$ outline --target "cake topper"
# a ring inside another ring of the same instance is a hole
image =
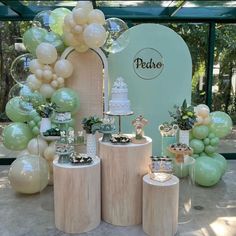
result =
[[[139,116],[135,118],[132,122],[133,127],[134,125],[135,131],[135,137],[133,137],[131,141],[134,143],[144,143],[146,142],[146,138],[144,136],[144,126],[147,125],[148,121],[149,120],[147,120],[141,115],[139,115]]]
[[[123,78],[122,77],[118,77],[115,81],[113,85],[113,88],[123,89],[127,89],[127,84],[125,83]]]

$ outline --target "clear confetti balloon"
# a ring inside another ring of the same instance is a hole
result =
[[[10,72],[10,73],[12,77],[17,83],[24,84],[26,81],[28,75],[30,74],[29,63],[33,58],[34,57],[30,54],[29,53],[21,55],[14,60],[11,65]]]
[[[28,86],[20,84],[16,83],[18,84],[13,85],[9,92],[9,99],[13,98],[14,97],[20,97],[18,96],[22,97],[29,96],[29,95],[33,93],[32,92]]]
[[[126,48],[129,42],[129,38],[128,27],[126,23],[122,20],[118,18],[108,18],[104,26],[106,30],[107,38],[105,43],[102,48],[107,52],[112,53],[116,53],[121,51],[125,48]]]
[[[52,12],[51,10],[45,10],[47,11],[42,11],[40,12],[34,17],[33,22],[33,26],[40,27],[47,30],[47,31],[51,31],[50,25],[52,20],[51,16]]]

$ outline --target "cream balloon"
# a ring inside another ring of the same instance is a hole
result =
[[[42,86],[41,86],[39,91],[42,95],[43,96],[46,98],[51,98],[52,94],[56,91],[55,90],[50,84],[42,84]]]
[[[46,160],[39,156],[34,155],[30,155],[24,154],[26,155],[19,156],[12,164],[9,171],[8,177],[11,185],[13,189],[17,192],[27,194],[33,194],[41,191],[48,185],[49,175],[49,169],[48,164]]]
[[[59,81],[54,80],[50,83],[52,87],[56,89],[57,88],[58,88],[59,83],[57,82]]]
[[[48,145],[46,141],[39,137],[38,138],[34,138],[30,140],[28,144],[27,149],[30,154],[41,155],[43,154],[45,149],[49,146]]]
[[[77,25],[72,29],[73,33],[77,34],[81,34],[83,30],[83,27],[79,25]]]
[[[78,1],[76,7],[74,8],[82,8],[88,13],[93,10],[93,5],[91,1]]]
[[[196,120],[197,120],[196,124],[199,125],[203,123],[203,119],[204,118],[197,116]]]
[[[39,44],[36,49],[36,55],[40,63],[45,64],[50,64],[54,63],[57,59],[57,52],[56,48],[52,45],[48,43],[44,43]]]
[[[44,156],[47,161],[53,161],[55,157],[55,148],[51,146],[48,146],[44,151]]]
[[[52,74],[51,70],[44,70],[43,73],[43,79],[48,82],[50,82],[52,79]]]
[[[88,13],[85,9],[81,8],[76,8],[72,11],[73,19],[74,20],[76,24],[81,25],[86,24],[88,19]]]
[[[199,108],[197,110],[197,115],[203,118],[204,118],[208,117],[210,113],[208,109],[203,107]]]
[[[58,77],[56,81],[57,81],[59,85],[62,84],[64,84],[64,78],[60,77]]]
[[[32,74],[28,76],[26,81],[28,86],[30,87],[30,89],[34,91],[39,89],[40,88],[42,84],[40,80],[37,79],[35,75]]]
[[[55,80],[57,79],[57,75],[55,74],[53,74],[52,79]]]
[[[82,43],[77,46],[75,48],[76,51],[81,53],[85,52],[90,48],[85,44]]]
[[[211,117],[209,116],[204,118],[203,117],[203,121],[202,124],[206,125],[210,124],[211,120]]]
[[[67,30],[65,30],[63,27],[63,31],[68,31],[66,32],[70,31],[74,26],[75,28],[76,24],[73,18],[73,16],[71,12],[70,14],[66,15],[66,17],[64,19],[64,25],[66,26]]]
[[[39,79],[41,79],[43,75],[43,70],[41,69],[36,69],[35,74],[35,76]]]
[[[105,24],[105,17],[104,13],[100,10],[99,9],[95,9],[91,11],[88,16],[88,22],[89,24],[93,23],[97,23],[103,25]]]
[[[29,64],[29,68],[32,73],[35,73],[37,69],[42,69],[43,67],[43,65],[38,61],[40,60],[34,59],[30,61]]]
[[[54,70],[56,74],[58,77],[67,78],[71,76],[73,72],[73,66],[70,61],[69,61],[65,59],[61,59],[59,60],[55,63]]]
[[[102,46],[105,42],[106,38],[106,33],[105,29],[102,25],[95,23],[91,23],[93,24],[89,24],[84,30],[83,35],[85,43],[91,48],[98,48]]]
[[[45,70],[49,70],[52,71],[52,67],[49,65],[44,65],[43,69]]]
[[[72,46],[74,47],[78,45],[79,43],[76,39],[74,35],[71,33],[65,33],[67,34],[63,34],[63,38],[66,45]]]

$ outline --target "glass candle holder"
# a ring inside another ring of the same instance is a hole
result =
[[[152,156],[151,159],[152,161],[150,165],[149,164],[150,172],[150,178],[157,181],[162,182],[164,182],[170,179],[172,175],[173,171],[173,168],[172,161],[170,158],[166,157],[162,157]]]
[[[164,123],[159,126],[159,130],[162,138],[162,151],[161,155],[164,156],[168,156],[172,157],[173,155],[168,149],[169,145],[175,143],[176,141],[176,137],[178,129],[178,127],[179,126],[166,123]]]

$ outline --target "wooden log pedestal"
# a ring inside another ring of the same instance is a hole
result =
[[[59,164],[55,159],[53,163],[54,171],[54,197],[55,219],[55,224],[58,229],[64,232],[69,233],[80,233],[89,231],[95,228],[100,224],[101,218],[101,197],[100,164],[100,160],[97,156],[91,165],[87,165],[81,166],[69,164]]]
[[[143,228],[144,232],[151,236],[171,236],[175,235],[177,231],[178,219],[178,213],[179,191],[179,180],[176,176],[172,176],[172,178],[165,182],[159,182],[151,179],[149,175],[145,175],[143,178]]]
[[[114,225],[125,226],[141,224],[142,220],[142,177],[148,173],[148,165],[150,162],[150,157],[152,153],[152,140],[147,137],[147,142],[144,144],[135,144],[115,145],[111,143],[99,141],[99,154],[102,161],[102,219],[105,221]]]

